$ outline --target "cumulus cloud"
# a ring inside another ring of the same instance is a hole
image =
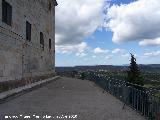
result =
[[[59,53],[65,54],[66,53],[76,53],[78,55],[77,53],[79,53],[79,56],[81,53],[81,56],[83,52],[84,53],[88,48],[88,47],[87,43],[83,42],[82,43],[75,45],[58,45],[54,46],[56,47],[56,52]]]
[[[156,38],[158,39],[148,40],[144,40],[140,42],[139,43],[140,46],[160,46],[160,38]]]
[[[131,56],[127,53],[125,53],[121,55],[122,57],[127,58]]]
[[[124,54],[125,51],[126,50],[117,48],[111,51],[113,52],[111,53],[116,54]]]
[[[114,5],[109,8],[106,16],[108,20],[107,21],[105,27],[109,28],[113,33],[113,41],[116,43],[124,42],[127,41],[140,40],[140,45],[156,45],[154,44],[159,45],[159,39],[157,44],[157,38],[159,38],[160,36],[160,26],[159,28],[160,22],[160,5],[159,0],[139,0],[128,4]],[[143,41],[141,40],[145,40],[146,41]],[[153,40],[152,42],[150,41]]]
[[[103,19],[102,12],[105,0],[57,0],[59,4],[56,8],[56,15],[55,13],[56,19],[56,25],[55,33],[56,45],[59,46],[71,44],[69,45],[75,45],[79,44],[83,41],[85,37],[90,35],[97,29],[99,25],[101,25]]]
[[[148,52],[144,53],[144,56],[149,57],[155,57],[160,56],[160,51],[151,51],[153,52]]]
[[[111,55],[109,55],[104,58],[108,60],[112,59],[113,56]]]
[[[93,54],[92,58],[96,58],[95,54],[94,56]]]
[[[122,57],[125,58],[129,58],[130,54],[124,49],[117,48],[112,50],[112,54],[117,54]]]
[[[81,57],[83,57],[87,55],[88,54],[82,53],[76,53],[76,56]]]
[[[96,54],[103,53],[108,53],[109,51],[110,50],[106,50],[99,48],[101,47],[98,47],[94,49],[94,53]]]

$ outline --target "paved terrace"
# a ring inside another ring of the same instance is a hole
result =
[[[96,85],[92,82],[83,80],[68,78],[61,78],[48,84],[40,88],[34,90],[25,94],[12,98],[6,102],[1,104],[0,105],[0,120],[7,120],[3,117],[6,115],[9,117],[17,116],[22,120],[24,120],[22,118],[26,116],[32,116],[29,120],[40,117],[40,120],[43,120],[42,117],[47,117],[44,115],[55,117],[59,116],[60,117],[63,115],[77,115],[77,119],[74,120],[144,120],[144,118],[130,108],[129,107],[125,107],[125,109],[122,109],[123,105],[123,103],[122,103],[114,97],[107,93],[102,93],[103,90]],[[63,120],[69,120],[67,119],[60,119]],[[12,120],[14,120],[13,117]],[[32,115],[37,115],[35,116]],[[56,118],[52,119],[53,120]]]

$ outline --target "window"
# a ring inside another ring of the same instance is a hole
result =
[[[50,38],[49,40],[49,47],[50,51],[52,47],[52,43]]]
[[[42,46],[44,50],[44,37],[42,32],[40,32],[40,43]]]
[[[26,39],[29,41],[31,41],[31,25],[27,20],[26,25]]]
[[[4,0],[2,0],[2,22],[3,22],[11,26],[12,18],[12,6]]]
[[[49,6],[48,4],[49,8],[49,10],[50,12],[52,8],[52,4],[50,0],[49,2]]]

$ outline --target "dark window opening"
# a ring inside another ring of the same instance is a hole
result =
[[[50,51],[52,47],[52,43],[50,38],[49,40],[49,47]]]
[[[2,22],[3,22],[11,26],[12,20],[12,6],[4,0],[2,0]]]
[[[26,25],[26,39],[29,41],[31,41],[31,25],[27,20]]]
[[[52,8],[52,4],[50,0],[49,2],[49,10],[50,12]]]
[[[42,46],[44,50],[44,37],[42,32],[40,32],[40,43]]]

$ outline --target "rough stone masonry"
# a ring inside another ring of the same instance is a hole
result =
[[[0,0],[0,82],[5,81],[14,80],[18,80],[32,78],[38,76],[43,76],[55,73],[55,7],[57,4],[56,0]]]

